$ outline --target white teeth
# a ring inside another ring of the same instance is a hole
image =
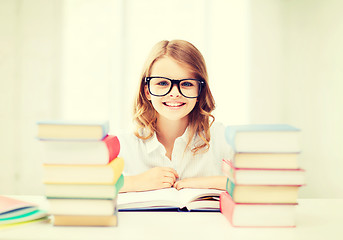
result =
[[[165,102],[165,105],[172,107],[176,107],[181,106],[184,104],[182,103],[169,103]]]

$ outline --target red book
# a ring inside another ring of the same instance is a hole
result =
[[[44,163],[47,164],[61,164],[66,165],[70,164],[74,165],[85,164],[91,165],[108,164],[118,156],[120,149],[120,143],[117,137],[112,135],[107,135],[104,139],[100,140],[90,141],[58,140],[40,141],[44,146],[44,154],[45,152]]]
[[[237,203],[233,201],[231,197],[227,192],[223,192],[220,196],[220,210],[222,214],[226,217],[233,227],[296,227],[296,203],[288,204],[283,204],[243,203]]]

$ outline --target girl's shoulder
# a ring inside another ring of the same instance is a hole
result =
[[[131,143],[138,142],[139,138],[134,134],[134,131],[130,130],[121,130],[117,132],[117,136],[120,142],[126,143],[127,144]]]

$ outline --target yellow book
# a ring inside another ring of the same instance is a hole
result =
[[[53,165],[43,164],[43,182],[46,184],[57,184],[61,183],[66,184],[115,184],[121,175],[124,168],[124,159],[118,157],[112,161],[108,164],[104,165]]]

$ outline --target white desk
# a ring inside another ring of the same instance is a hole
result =
[[[65,240],[72,239],[92,240],[113,239],[156,239],[160,240],[177,239],[204,239],[209,240],[226,239],[233,240],[237,239],[241,240],[250,239],[257,240],[261,239],[266,240],[270,239],[277,240],[286,240],[300,239],[298,240],[316,239],[343,240],[343,199],[300,199],[297,211],[297,228],[233,228],[223,215],[219,213],[202,212],[119,212],[119,223],[117,227],[54,227],[48,221],[21,225],[21,226],[0,230],[0,239],[12,240],[15,239],[25,239],[40,240],[61,239]],[[20,199],[39,203],[44,207],[46,203],[43,197],[25,196]]]

